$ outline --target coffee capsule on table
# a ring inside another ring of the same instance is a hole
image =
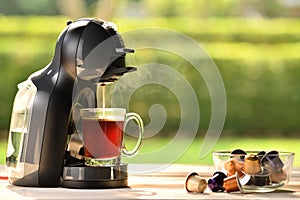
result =
[[[224,179],[224,181],[223,186],[227,193],[228,192],[239,191],[239,188],[237,182],[236,175],[231,175],[233,176],[230,176]]]
[[[220,171],[218,171],[213,174],[213,177],[208,180],[208,186],[213,192],[224,191],[223,183],[225,178],[228,176],[226,175],[222,172]]]
[[[236,172],[236,174],[232,176],[225,178],[224,181],[223,186],[227,193],[231,192],[238,191],[245,185],[251,184],[252,182],[252,176],[247,174],[243,174]]]
[[[188,192],[203,193],[207,186],[207,184],[206,180],[200,177],[198,173],[194,172],[192,172],[187,176],[185,184],[185,187]]]

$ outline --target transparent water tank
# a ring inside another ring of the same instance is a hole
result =
[[[16,178],[20,178],[24,176],[24,166],[25,160],[24,156],[26,153],[26,147],[28,139],[28,133],[30,121],[32,110],[32,106],[34,98],[36,94],[37,90],[34,84],[29,79],[19,84],[18,85],[18,91],[15,97],[12,114],[8,141],[7,156],[6,155],[7,168],[8,176]]]

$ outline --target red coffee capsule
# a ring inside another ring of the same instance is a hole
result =
[[[235,175],[228,177],[224,179],[224,183],[223,186],[228,193],[231,192],[235,191],[239,191],[239,189],[236,178],[236,175]]]

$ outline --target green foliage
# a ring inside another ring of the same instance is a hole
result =
[[[288,8],[285,1],[277,0],[242,0],[238,1],[234,0],[216,0],[212,1],[202,0],[140,0],[116,0],[112,3],[104,2],[100,0],[79,0],[75,1],[43,0],[37,3],[33,0],[9,0],[0,0],[0,13],[6,15],[54,15],[65,14],[69,16],[74,16],[74,12],[78,18],[83,12],[90,16],[97,15],[99,12],[97,5],[99,4],[106,9],[114,9],[114,15],[127,16],[133,15],[140,16],[165,16],[163,17],[176,16],[203,17],[214,17],[237,16],[241,17],[248,16],[279,17],[286,16]],[[76,9],[76,6],[80,6],[81,7]]]
[[[149,14],[153,16],[178,16],[201,17],[215,17],[238,16],[252,16],[277,17],[284,15],[284,7],[281,1],[275,0],[251,0],[245,1],[223,0],[216,0],[212,1],[202,0],[166,0],[162,1],[158,0],[146,0],[145,7]]]
[[[0,16],[0,23],[1,27],[0,34],[2,36],[20,36],[43,37],[47,37],[51,36],[52,37],[57,38],[59,33],[61,32],[64,27],[66,27],[66,23],[68,19],[65,17],[57,17],[41,16],[35,17],[37,16],[30,16],[26,17],[22,16]],[[38,39],[40,38],[35,38]]]
[[[238,42],[255,43],[269,43],[269,44],[286,42],[284,43],[296,42],[300,42],[300,19],[294,18],[277,18],[273,19],[255,18],[232,18],[228,17],[224,18],[197,18],[181,17],[183,18],[174,17],[172,18],[147,18],[142,20],[130,19],[116,19],[116,22],[119,26],[119,30],[123,32],[138,28],[151,27],[167,28],[184,33],[196,40],[200,42],[230,42],[234,43]]]
[[[8,1],[4,0],[0,0],[0,12],[1,14],[10,15],[29,15],[27,14],[36,15],[53,15],[58,14],[56,6],[56,1],[48,0],[44,0],[36,2],[35,0],[25,0],[27,1],[21,0],[12,0]]]
[[[143,27],[158,27],[172,29],[186,34],[198,42],[208,53],[219,68],[224,81],[227,97],[227,114],[225,128],[233,132],[243,133],[250,129],[258,130],[254,134],[267,130],[276,130],[282,134],[297,135],[300,125],[297,120],[299,116],[300,98],[299,92],[300,82],[298,75],[300,71],[299,65],[300,61],[300,19],[271,19],[219,18],[155,18],[139,20],[122,18],[114,20],[119,27],[120,33]],[[0,91],[0,129],[8,129],[13,99],[17,89],[16,85],[27,78],[31,73],[47,65],[53,55],[56,40],[59,34],[65,26],[67,19],[63,17],[8,17],[0,16],[0,62],[1,68]],[[200,76],[196,76],[189,63],[175,56],[162,52],[156,55],[150,52],[136,53],[137,63],[161,63],[172,67],[184,75],[191,83],[196,93],[201,109],[201,117],[200,130],[207,128],[210,117],[210,98],[205,84]],[[140,113],[146,120],[149,107],[157,102],[162,104],[172,111],[166,129],[175,129],[178,125],[178,104],[175,97],[165,92],[163,88],[150,89],[146,87],[140,89],[133,97],[135,98],[132,109]],[[135,40],[141,40],[146,36],[141,36]],[[152,90],[156,92],[150,99]],[[143,95],[146,90],[148,95]]]
[[[58,35],[65,26],[66,19],[62,17],[10,17],[0,16],[0,27],[2,27],[0,33],[0,59],[1,69],[0,90],[0,129],[8,129],[13,100],[17,89],[17,84],[25,80],[33,72],[47,65],[50,61],[54,52],[55,44]]]

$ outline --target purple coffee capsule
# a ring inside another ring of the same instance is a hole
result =
[[[247,154],[244,150],[240,149],[236,149],[232,151],[231,154],[232,156],[229,157],[234,158],[239,160],[244,161],[245,155],[247,155]]]
[[[208,180],[208,186],[211,190],[212,191],[214,192],[223,191],[225,190],[223,186],[224,180],[226,177],[227,179],[227,174],[226,176],[223,172],[219,171],[218,171],[213,174],[213,177]]]
[[[271,170],[280,171],[283,167],[284,165],[281,159],[280,159],[278,151],[272,150],[274,151],[270,151],[267,153],[265,155],[262,159],[261,162],[263,165],[265,167]]]

